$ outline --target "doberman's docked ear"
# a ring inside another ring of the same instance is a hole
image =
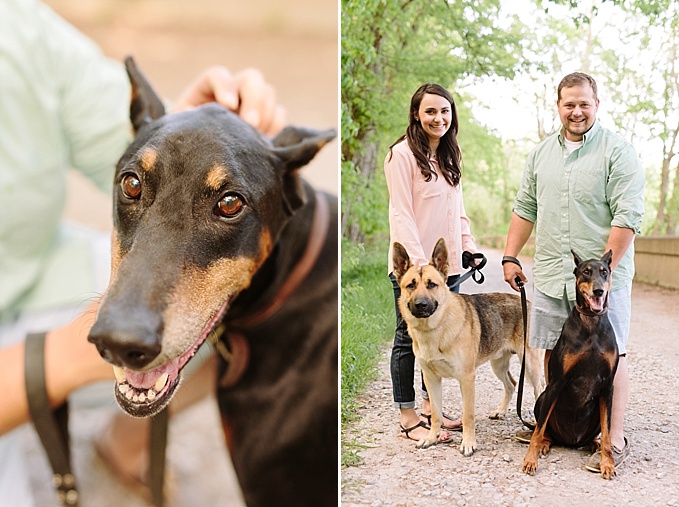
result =
[[[408,254],[405,248],[399,242],[394,242],[392,250],[392,255],[393,273],[397,280],[398,283],[400,280],[405,273],[412,265]]]
[[[605,263],[610,267],[612,260],[612,250],[609,249],[603,256],[600,260]]]
[[[321,131],[291,126],[288,126],[273,139],[274,151],[275,156],[281,161],[284,172],[283,177],[284,194],[288,213],[292,213],[305,203],[305,196],[302,184],[295,171],[310,162],[322,147],[336,137],[336,130],[332,129]]]
[[[444,238],[440,238],[437,242],[434,248],[432,255],[431,264],[446,278],[448,274],[449,269],[448,256],[448,252]]]
[[[133,58],[129,55],[124,62],[126,70],[132,86],[132,94],[130,108],[130,119],[136,133],[145,125],[162,116],[165,114],[165,109],[161,100],[157,95],[145,77],[138,68]]]

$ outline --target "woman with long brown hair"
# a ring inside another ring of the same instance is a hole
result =
[[[445,238],[449,252],[450,272],[447,282],[449,288],[458,279],[462,270],[462,251],[475,253],[477,248],[464,207],[460,182],[462,159],[457,137],[459,123],[454,99],[446,89],[437,84],[427,83],[418,88],[411,99],[408,126],[405,133],[390,148],[384,164],[384,169],[390,197],[389,210],[390,237],[389,276],[392,281],[396,303],[396,328],[391,358],[391,374],[395,408],[399,408],[401,417],[401,430],[405,437],[416,441],[424,437],[429,427],[425,420],[430,421],[431,411],[425,385],[422,380],[422,408],[419,416],[415,409],[414,371],[415,361],[411,339],[398,309],[400,289],[393,274],[391,246],[395,242],[402,243],[414,265],[427,265],[438,238]],[[452,431],[460,430],[462,422],[444,414],[443,428]],[[447,442],[452,439],[448,432],[442,431],[438,442]],[[459,286],[451,289],[459,293]]]

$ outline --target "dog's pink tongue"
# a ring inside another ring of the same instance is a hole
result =
[[[125,369],[125,377],[131,386],[141,389],[148,389],[154,386],[158,380],[164,373],[168,373],[169,377],[172,378],[176,377],[177,373],[176,367],[173,367],[173,363],[169,363],[158,368],[158,369],[147,372],[138,372]]]
[[[604,299],[603,297],[594,297],[590,299],[591,310],[600,311],[603,309]]]

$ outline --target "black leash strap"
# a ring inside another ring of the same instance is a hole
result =
[[[79,507],[79,496],[71,466],[70,439],[68,429],[68,401],[53,411],[50,407],[45,382],[45,333],[28,334],[25,344],[25,384],[30,417],[46,453],[53,471],[52,484],[56,491],[58,500],[62,505]],[[163,507],[163,489],[168,420],[168,410],[167,408],[152,418],[150,428],[150,485],[154,507]]]
[[[163,507],[164,499],[163,491],[167,438],[167,432],[169,420],[169,410],[167,406],[163,410],[151,418],[150,425],[150,448],[149,479],[152,499],[154,507]]]
[[[522,405],[523,391],[525,376],[525,365],[527,341],[527,301],[525,289],[523,281],[517,276],[515,279],[515,283],[519,286],[521,294],[521,299],[523,323],[523,335],[524,333],[523,354],[518,388],[517,401],[517,413],[521,421],[528,429],[533,430],[535,429],[535,425],[524,420],[522,414]]]
[[[477,253],[473,254],[468,251],[464,251],[462,255],[462,267],[469,270],[468,272],[458,278],[449,288],[451,290],[465,281],[471,276],[477,284],[481,284],[486,280],[481,270],[487,264],[487,258],[481,253]],[[472,262],[477,259],[481,260],[477,263]]]
[[[78,506],[78,493],[70,462],[70,442],[68,430],[68,402],[54,410],[50,407],[45,384],[45,333],[29,334],[25,343],[25,382],[29,411],[34,426],[49,460],[53,471],[52,483],[56,491],[59,502],[63,505],[70,506]]]

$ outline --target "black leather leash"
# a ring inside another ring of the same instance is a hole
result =
[[[477,284],[481,284],[485,281],[485,277],[481,271],[481,269],[487,264],[487,258],[481,253],[477,253],[473,254],[468,251],[464,251],[462,255],[462,265],[463,269],[470,269],[466,273],[460,276],[449,288],[451,290],[465,281],[471,276]],[[472,262],[477,259],[481,260],[477,263]]]
[[[68,428],[69,409],[68,401],[52,411],[48,399],[45,380],[45,332],[27,335],[25,346],[25,371],[24,376],[30,417],[49,460],[53,472],[52,483],[60,503],[66,506],[79,506],[79,496],[71,464],[70,440]],[[152,500],[155,507],[163,507],[163,489],[168,420],[168,409],[166,408],[151,419],[150,430],[150,466],[149,477]]]
[[[535,425],[524,420],[522,414],[522,405],[523,391],[525,376],[525,364],[527,341],[527,324],[528,320],[527,309],[527,301],[525,289],[523,281],[517,276],[514,280],[517,285],[520,289],[522,310],[523,326],[523,333],[524,337],[523,344],[523,354],[520,373],[517,397],[517,413],[521,421],[528,429],[533,430],[535,429]],[[502,265],[508,262],[514,263],[522,269],[522,266],[520,262],[517,258],[509,256],[503,256]]]
[[[523,323],[523,331],[524,335],[523,346],[523,354],[517,396],[517,413],[521,421],[528,429],[533,430],[535,429],[535,425],[524,420],[522,416],[522,405],[523,391],[525,376],[525,365],[527,341],[527,301],[525,289],[523,281],[517,276],[515,280],[521,291],[521,299]]]
[[[59,502],[63,505],[72,506],[78,506],[78,492],[71,466],[70,440],[68,430],[68,401],[63,404],[55,410],[51,409],[47,395],[45,380],[45,363],[44,359],[45,343],[45,333],[28,334],[25,344],[25,371],[24,375],[29,412],[34,426],[45,450],[53,471],[52,484],[56,491]]]
[[[163,507],[164,499],[164,487],[165,464],[167,440],[167,432],[169,421],[169,408],[165,407],[163,410],[151,418],[150,424],[149,473],[149,484],[152,500],[154,507]]]

